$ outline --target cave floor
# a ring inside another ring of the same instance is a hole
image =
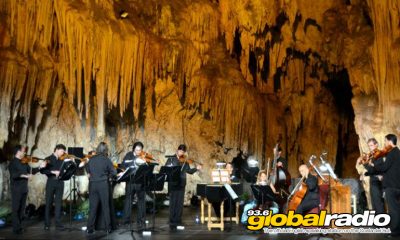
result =
[[[85,231],[79,230],[86,225],[86,221],[73,221],[72,226],[73,230],[57,231],[53,227],[48,231],[43,231],[43,221],[35,220],[29,220],[24,223],[26,231],[23,235],[13,235],[11,226],[0,228],[0,239],[55,239],[59,240],[66,239],[70,240],[85,239],[158,239],[162,240],[173,239],[188,239],[192,240],[197,239],[213,239],[236,240],[242,239],[283,240],[291,239],[302,240],[311,240],[318,239],[322,240],[341,239],[361,240],[386,239],[384,234],[356,234],[328,235],[322,236],[315,234],[278,234],[256,233],[246,230],[244,226],[232,223],[232,229],[229,231],[229,222],[226,223],[225,228],[223,232],[218,229],[213,229],[209,232],[206,224],[195,224],[195,217],[199,214],[199,210],[187,206],[184,210],[184,215],[183,220],[185,224],[185,230],[180,230],[176,232],[170,232],[167,224],[168,218],[168,209],[162,209],[156,216],[156,231],[150,236],[145,236],[135,231],[132,236],[128,228],[122,227],[108,235],[103,231],[97,231],[93,234],[87,235]],[[65,223],[65,227],[69,228],[68,216],[64,216]],[[148,215],[149,220],[152,217]]]

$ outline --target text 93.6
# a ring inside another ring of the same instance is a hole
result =
[[[251,210],[253,209],[247,211],[247,213],[248,216],[267,216],[271,213],[270,212],[269,210]]]

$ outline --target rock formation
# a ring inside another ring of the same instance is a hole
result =
[[[396,92],[400,82],[399,59],[400,35],[398,1],[346,0],[307,1],[301,0],[218,0],[178,1],[148,0],[44,0],[18,1],[0,0],[0,13],[3,20],[0,25],[0,145],[8,155],[11,146],[17,143],[28,144],[32,154],[41,157],[50,155],[55,144],[62,143],[68,146],[83,146],[87,152],[103,140],[110,144],[112,161],[119,161],[137,139],[143,141],[146,150],[164,161],[163,155],[173,153],[179,143],[188,144],[190,156],[206,164],[204,172],[191,178],[188,191],[194,192],[196,182],[208,180],[210,166],[217,160],[230,161],[240,149],[250,153],[263,164],[272,156],[272,149],[280,134],[283,139],[282,147],[294,177],[298,165],[312,154],[319,154],[324,150],[328,151],[330,161],[342,177],[354,177],[356,172],[353,167],[360,150],[367,151],[365,140],[374,135],[382,145],[384,135],[390,132],[398,134],[399,96]],[[41,202],[39,195],[29,199],[33,202]],[[121,12],[129,13],[126,18],[121,17]]]

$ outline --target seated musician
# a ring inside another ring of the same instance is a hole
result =
[[[263,204],[258,204],[256,200],[252,200],[251,202],[246,204],[244,208],[241,220],[242,224],[246,224],[247,222],[248,217],[247,215],[247,211],[251,209],[258,208],[262,210],[268,209],[272,211],[272,214],[275,214],[279,212],[279,207],[277,203],[273,201],[267,201]],[[268,178],[267,173],[265,170],[261,170],[258,174],[256,185],[266,186],[269,185],[274,193],[278,195],[278,193],[275,188],[271,181]]]
[[[304,164],[299,166],[299,171],[305,182],[307,186],[307,190],[306,194],[300,204],[297,208],[295,212],[301,214],[302,214],[306,213],[314,208],[319,206],[320,202],[319,197],[318,180],[317,177],[311,174],[309,168]]]
[[[240,181],[240,179],[235,176],[234,173],[234,169],[233,164],[229,162],[230,163],[227,163],[225,167],[228,172],[230,177],[229,181],[231,181],[228,183],[239,183]],[[224,210],[225,216],[229,216],[229,215],[231,212],[233,216],[234,215],[236,211],[235,206],[235,202],[231,201],[231,204],[229,204],[229,200],[224,202]],[[220,216],[220,203],[212,203],[216,216]]]

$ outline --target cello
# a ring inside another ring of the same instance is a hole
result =
[[[305,179],[306,178],[302,177],[298,184],[295,187],[291,193],[288,197],[288,201],[286,210],[287,212],[291,210],[295,211],[300,204],[304,198],[307,192],[308,188],[306,183],[304,181]]]

